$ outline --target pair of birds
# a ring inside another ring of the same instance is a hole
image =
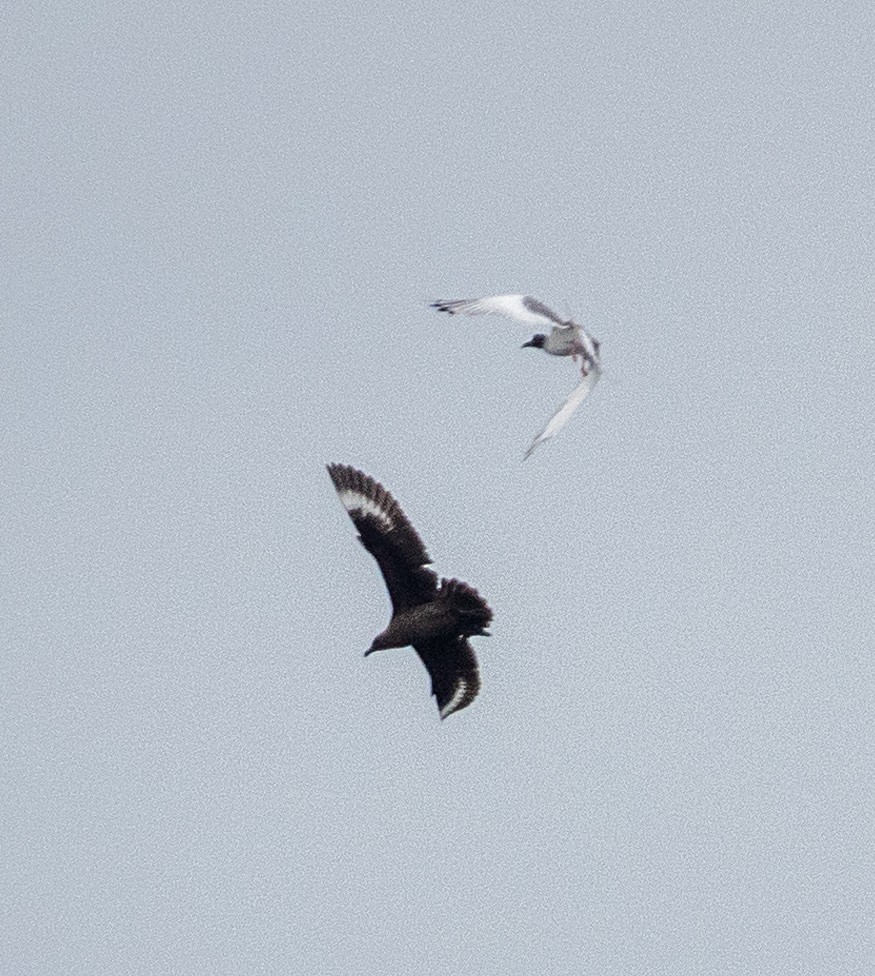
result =
[[[413,646],[430,676],[441,720],[472,703],[480,689],[479,667],[469,637],[485,635],[494,614],[483,597],[468,584],[457,579],[438,579],[424,544],[395,499],[379,482],[349,465],[331,464],[327,468],[339,497],[359,533],[359,540],[377,561],[393,604],[389,626],[375,638],[365,656],[379,650]],[[564,426],[598,380],[601,371],[598,341],[571,319],[563,319],[540,301],[525,295],[503,295],[474,300],[435,301],[431,306],[446,313],[473,315],[497,313],[533,326],[550,328],[550,333],[537,333],[523,347],[541,348],[550,355],[571,357],[580,370],[580,382],[527,450],[525,457]]]

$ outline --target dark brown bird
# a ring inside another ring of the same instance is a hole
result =
[[[383,575],[392,602],[393,614],[388,627],[375,638],[366,655],[378,650],[413,646],[430,675],[441,719],[469,705],[477,696],[480,686],[478,663],[467,637],[478,635],[490,636],[486,628],[494,615],[487,603],[473,587],[457,579],[441,579],[427,566],[431,560],[419,536],[392,495],[380,484],[364,473],[347,465],[331,464],[327,468],[340,499],[358,530],[361,543],[375,558]]]

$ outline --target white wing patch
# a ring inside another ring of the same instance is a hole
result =
[[[347,488],[338,492],[341,502],[350,514],[357,511],[375,517],[388,531],[394,527],[394,522],[385,510],[371,498],[354,489]]]
[[[592,390],[601,375],[601,368],[596,364],[567,398],[540,433],[536,437],[526,452],[523,458],[528,458],[538,445],[552,437],[565,426],[569,419]]]
[[[477,299],[447,300],[433,303],[434,307],[452,314],[476,315],[485,314],[498,314],[525,324],[536,327],[548,328],[555,327],[560,320],[557,315],[555,320],[529,307],[526,303],[536,301],[524,295],[498,295]]]
[[[456,710],[457,705],[464,699],[468,689],[468,685],[464,678],[459,678],[452,698],[440,709],[440,718],[443,719]]]

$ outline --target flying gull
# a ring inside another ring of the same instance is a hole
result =
[[[525,454],[527,459],[538,445],[554,436],[568,421],[577,408],[588,395],[601,375],[600,343],[580,325],[571,319],[563,319],[538,299],[524,295],[500,295],[477,299],[438,300],[430,306],[449,314],[477,315],[495,313],[531,326],[550,329],[550,333],[538,333],[522,346],[543,349],[546,353],[556,356],[570,356],[575,364],[579,364],[581,377],[578,385],[551,418],[545,427],[535,438]]]
[[[489,634],[486,628],[494,615],[487,603],[473,587],[457,579],[440,579],[428,566],[431,560],[419,536],[392,495],[373,478],[348,465],[330,464],[327,468],[339,497],[359,533],[360,541],[376,560],[384,578],[392,604],[393,614],[388,627],[374,639],[365,656],[382,649],[413,646],[430,675],[441,719],[471,704],[478,694],[480,683],[478,663],[467,637]]]

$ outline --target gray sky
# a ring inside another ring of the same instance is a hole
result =
[[[10,9],[4,21],[0,312],[2,734],[0,972],[12,974],[600,974],[866,974],[875,971],[873,728],[873,415],[875,19],[870,3],[492,4],[76,4],[64,1]],[[384,585],[336,499],[324,462],[351,462],[383,481],[403,505],[442,571],[474,583],[495,608],[494,637],[477,641],[484,687],[475,705],[441,723],[413,651],[361,656],[389,615]],[[571,363],[519,348],[531,332],[502,319],[451,319],[427,309],[428,300],[527,291],[584,322],[602,343],[605,378],[564,431],[523,465],[523,450],[576,381]]]

